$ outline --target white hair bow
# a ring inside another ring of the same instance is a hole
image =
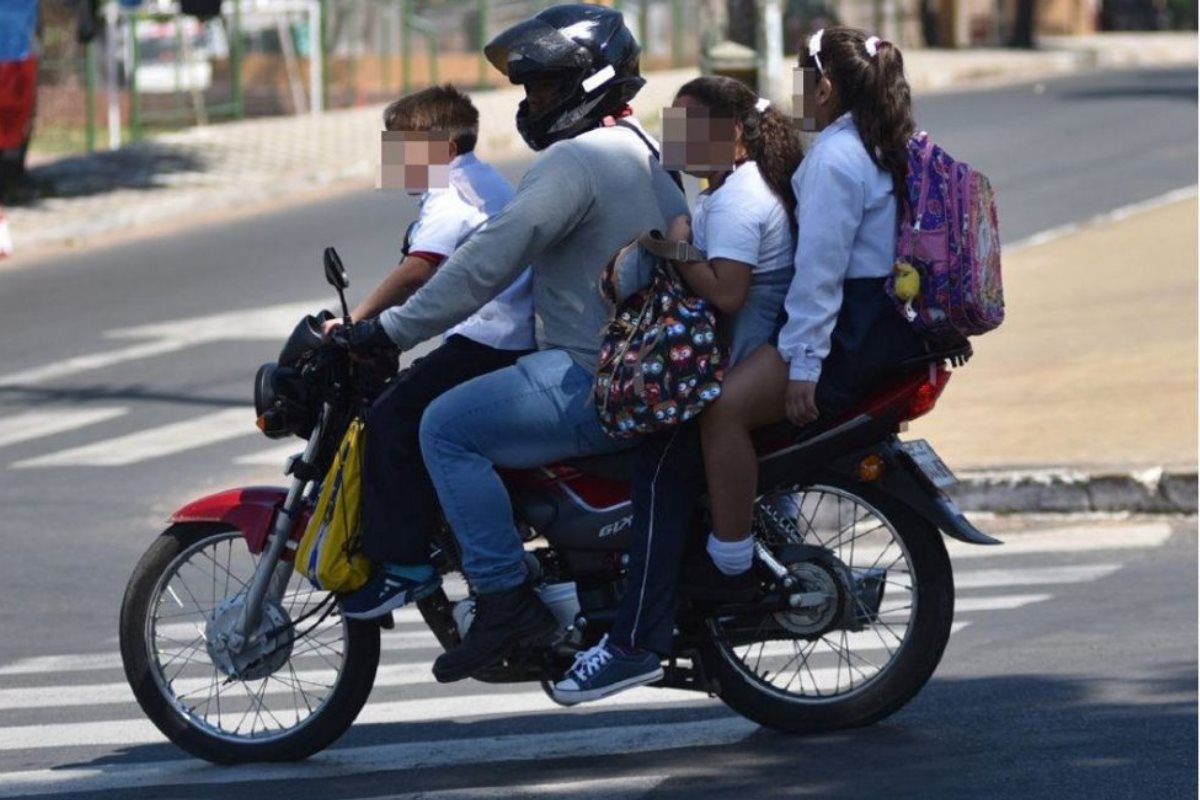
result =
[[[770,107],[771,103],[770,99],[759,97],[755,105],[755,110],[760,114],[765,112]]]
[[[877,56],[878,52],[878,47],[881,42],[880,38],[876,36],[872,36],[865,40],[865,48],[868,55],[873,58]]]

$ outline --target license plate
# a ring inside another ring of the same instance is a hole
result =
[[[923,440],[915,440],[901,443],[901,447],[913,460],[927,478],[938,488],[946,488],[957,483],[956,477],[940,458],[927,441]]]

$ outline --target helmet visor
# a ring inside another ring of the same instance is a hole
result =
[[[587,69],[592,60],[585,48],[548,23],[535,18],[521,23],[499,34],[485,48],[485,55],[492,65],[516,84],[523,83],[531,77],[551,72]]]

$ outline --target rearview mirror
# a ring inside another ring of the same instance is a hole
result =
[[[341,260],[334,247],[326,247],[324,251],[324,261],[325,275],[328,283],[342,293],[349,285],[348,277]]]

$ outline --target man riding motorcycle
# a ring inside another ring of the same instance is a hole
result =
[[[611,313],[597,286],[611,256],[647,228],[661,228],[688,209],[682,191],[662,168],[651,140],[629,119],[628,102],[645,83],[639,72],[639,46],[618,12],[598,6],[568,5],[552,7],[498,35],[484,50],[490,63],[527,91],[515,118],[522,137],[539,154],[507,207],[458,250],[408,303],[385,311],[377,321],[358,323],[351,333],[351,347],[371,348],[388,341],[405,350],[461,321],[509,285],[527,264],[532,266],[538,352],[448,392],[428,407],[421,424],[421,449],[447,519],[461,545],[463,569],[477,597],[477,615],[461,645],[436,660],[433,673],[440,682],[458,681],[501,660],[519,644],[541,643],[557,632],[558,624],[533,592],[508,493],[495,467],[531,467],[563,459],[613,451],[622,447],[602,431],[590,398],[602,330]]]

